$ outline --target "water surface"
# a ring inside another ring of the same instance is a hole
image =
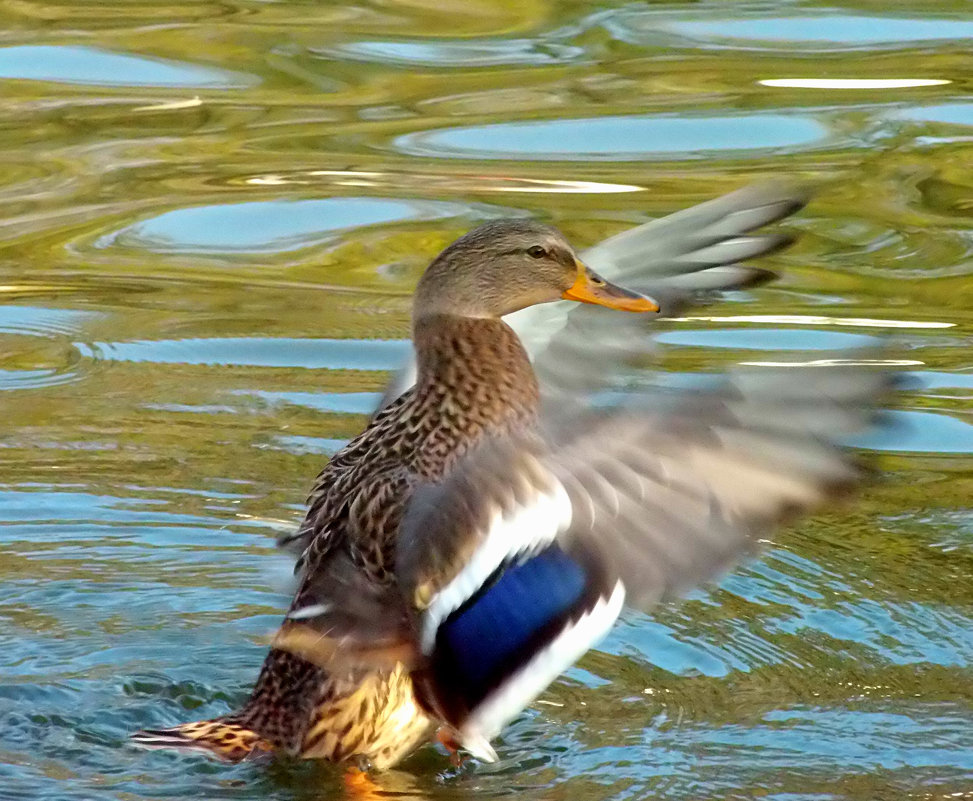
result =
[[[431,746],[382,780],[386,798],[662,799],[951,799],[973,793],[973,368],[969,351],[973,324],[973,115],[968,94],[972,29],[968,2],[780,2],[614,3],[579,0],[390,2],[38,3],[2,6],[0,133],[0,629],[0,796],[4,799],[327,799],[344,795],[339,774],[329,766],[290,763],[223,765],[196,757],[131,749],[129,731],[227,712],[245,698],[291,591],[288,559],[274,550],[275,536],[296,526],[313,475],[362,424],[406,346],[410,292],[429,258],[472,224],[501,215],[534,215],[559,225],[580,248],[641,221],[782,173],[821,183],[820,197],[787,227],[802,236],[796,247],[765,261],[786,276],[778,284],[734,296],[662,331],[660,355],[669,374],[732,364],[857,357],[861,346],[889,339],[888,354],[917,380],[898,412],[897,437],[863,440],[882,475],[862,498],[786,530],[762,558],[680,605],[625,618],[612,634],[504,731],[497,764],[452,769]]]

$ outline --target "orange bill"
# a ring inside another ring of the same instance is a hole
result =
[[[599,276],[584,265],[578,261],[578,277],[574,284],[562,294],[562,298],[587,303],[605,306],[613,309],[632,312],[652,312],[659,311],[659,305],[655,300],[611,283]]]

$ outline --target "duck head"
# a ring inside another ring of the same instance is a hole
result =
[[[414,319],[440,314],[479,318],[497,318],[532,305],[566,299],[632,312],[658,311],[659,305],[652,299],[610,283],[583,264],[562,234],[554,228],[531,220],[505,219],[490,222],[477,227],[446,248],[426,270],[416,289]]]

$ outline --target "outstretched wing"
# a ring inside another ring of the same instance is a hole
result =
[[[549,397],[537,431],[489,440],[462,459],[443,482],[417,487],[400,526],[396,560],[398,600],[386,597],[369,608],[386,611],[383,619],[358,606],[361,625],[337,625],[334,608],[295,610],[276,644],[322,665],[407,663],[423,702],[454,728],[463,746],[483,759],[491,759],[490,738],[609,629],[625,603],[645,610],[721,573],[755,549],[784,520],[819,507],[848,492],[862,477],[854,456],[840,442],[878,422],[878,406],[895,379],[889,372],[855,365],[740,368],[725,374],[694,374],[675,384],[642,386],[625,393],[628,364],[644,355],[649,342],[641,318],[584,307],[563,327],[536,364],[557,383],[559,369],[569,375]],[[583,402],[567,403],[572,392]]]
[[[614,280],[665,296],[668,288],[673,287],[686,291],[738,288],[766,276],[766,271],[740,266],[742,262],[773,252],[791,243],[793,238],[787,233],[751,233],[801,210],[809,198],[806,190],[787,184],[764,184],[750,186],[647,223],[609,238],[584,252],[583,257],[598,271]]]
[[[401,527],[398,568],[401,590],[413,607],[415,639],[424,666],[416,675],[421,694],[443,719],[455,727],[464,746],[485,759],[491,757],[490,738],[606,632],[625,603],[645,609],[712,578],[752,551],[783,519],[818,508],[852,488],[862,475],[852,455],[837,443],[844,435],[866,428],[876,420],[876,405],[890,386],[890,374],[856,367],[791,367],[717,375],[705,386],[647,393],[637,404],[547,421],[543,436],[492,441],[466,457],[445,483],[419,490]]]
[[[771,253],[791,243],[792,237],[785,233],[751,233],[793,214],[809,200],[807,190],[787,184],[765,184],[746,187],[723,196],[644,224],[609,238],[579,254],[583,261],[605,278],[644,293],[660,302],[662,314],[669,316],[678,312],[686,303],[696,301],[715,291],[739,289],[775,278],[773,272],[739,263]],[[574,304],[568,302],[534,305],[504,318],[515,330],[532,356],[542,351],[565,323]],[[413,384],[415,379],[415,356],[411,355],[391,380],[378,407],[383,408]]]

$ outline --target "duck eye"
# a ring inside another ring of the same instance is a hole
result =
[[[538,259],[546,257],[548,254],[545,248],[539,245],[535,245],[527,249],[527,254],[533,258]]]

